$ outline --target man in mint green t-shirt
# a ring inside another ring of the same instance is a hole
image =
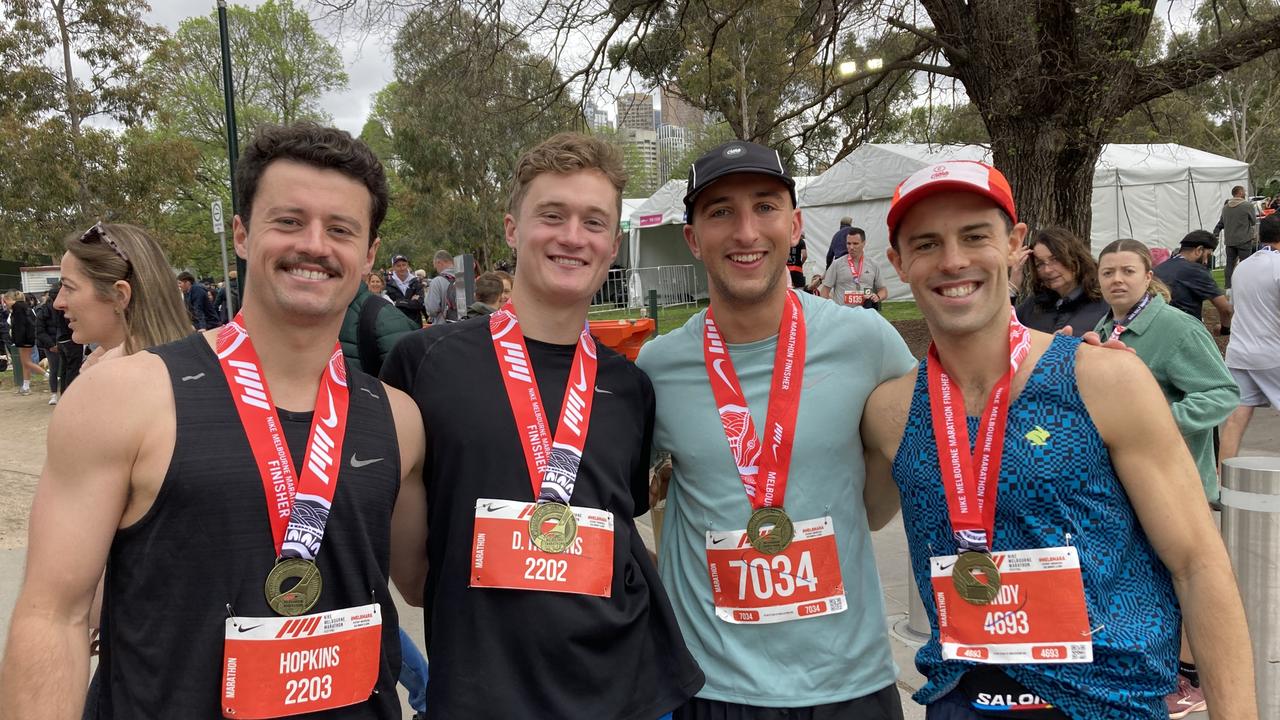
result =
[[[672,454],[673,472],[661,541],[660,570],[687,645],[705,672],[707,685],[674,718],[775,717],[779,708],[809,710],[815,718],[902,718],[870,533],[893,515],[863,503],[864,471],[859,426],[865,399],[878,384],[909,372],[916,364],[898,333],[876,312],[842,306],[788,290],[786,258],[803,230],[792,181],[774,150],[735,140],[711,151],[693,163],[687,188],[685,238],[691,250],[707,267],[711,306],[680,328],[645,345],[637,362],[653,380],[657,401],[654,449]]]

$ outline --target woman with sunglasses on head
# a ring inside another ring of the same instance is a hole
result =
[[[143,230],[132,225],[98,223],[81,235],[69,237],[64,243],[66,250],[61,260],[62,287],[53,306],[65,314],[76,344],[95,344],[99,347],[84,364],[84,370],[109,358],[125,355],[183,338],[194,331],[178,290],[176,277],[158,243]]]
[[[1023,285],[1025,299],[1014,309],[1020,322],[1027,327],[1047,333],[1056,333],[1069,326],[1074,337],[1092,330],[1109,309],[1099,289],[1096,266],[1086,243],[1064,228],[1048,227],[1034,233],[1030,255],[1025,259],[1028,266]]]

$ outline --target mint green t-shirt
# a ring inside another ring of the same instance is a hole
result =
[[[682,327],[644,345],[637,362],[652,379],[658,404],[653,449],[672,453],[674,470],[662,533],[660,572],[686,642],[707,677],[699,698],[768,707],[807,707],[863,697],[895,682],[897,671],[891,656],[882,597],[862,496],[865,478],[859,427],[865,401],[877,384],[915,370],[915,362],[899,334],[876,311],[844,307],[812,295],[801,295],[806,324],[806,357],[793,452],[784,504],[794,522],[832,516],[848,608],[841,613],[763,625],[734,625],[715,617],[705,552],[707,530],[743,530],[751,509],[727,443],[705,369],[702,340],[705,312],[697,314]],[[777,335],[766,340],[727,346],[757,429],[764,428]]]

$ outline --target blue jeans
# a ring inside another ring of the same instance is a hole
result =
[[[402,664],[398,680],[406,689],[409,695],[409,704],[416,713],[425,713],[426,707],[426,692],[428,681],[428,662],[408,635],[402,628],[399,630],[401,645]]]

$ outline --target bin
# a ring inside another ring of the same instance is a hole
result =
[[[637,358],[641,347],[652,334],[656,326],[653,318],[592,321],[589,322],[590,332],[602,343],[633,361]]]

